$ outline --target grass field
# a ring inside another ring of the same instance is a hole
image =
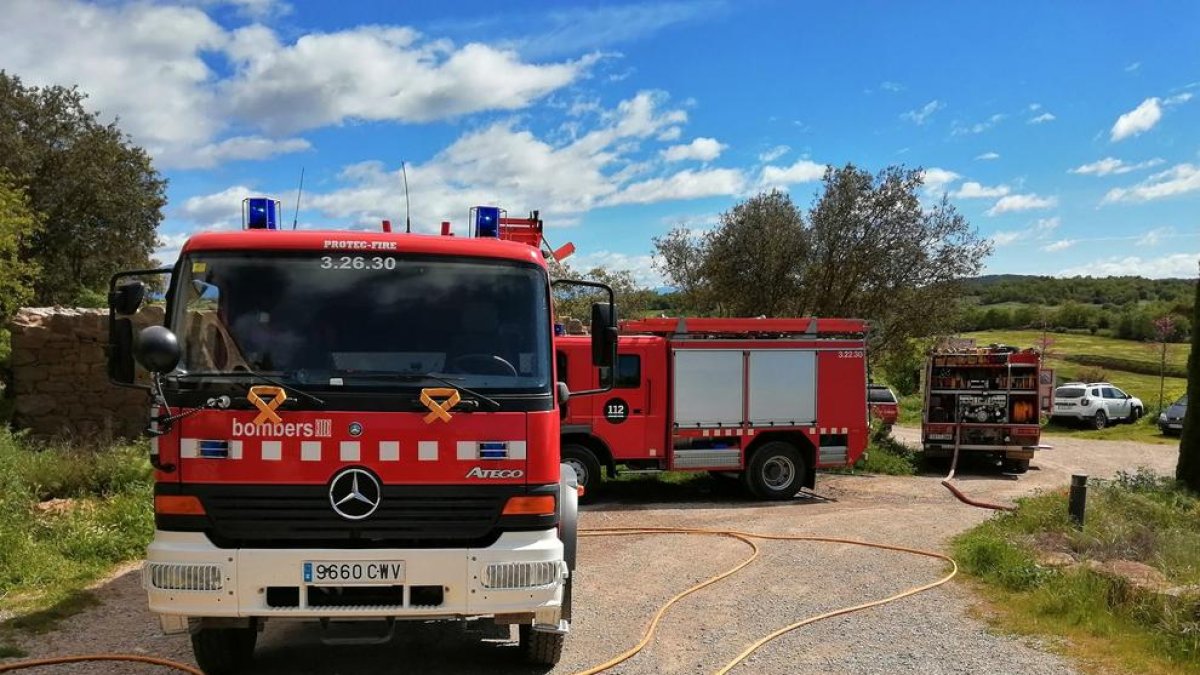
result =
[[[1056,423],[1046,425],[1045,432],[1051,435],[1059,434],[1101,440],[1132,440],[1174,445],[1178,443],[1177,437],[1162,436],[1155,423],[1159,410],[1159,377],[1140,372],[1081,365],[1064,359],[1076,356],[1108,358],[1137,363],[1138,369],[1152,371],[1158,368],[1157,353],[1145,343],[1096,336],[1069,334],[1050,334],[1054,341],[1047,366],[1054,369],[1059,381],[1078,380],[1085,371],[1103,370],[1105,379],[1144,402],[1146,416],[1134,424],[1119,424],[1100,431]],[[982,345],[1000,343],[1023,348],[1035,346],[1041,339],[1040,331],[1020,331],[998,330],[964,334]],[[900,398],[900,424],[907,426],[920,426],[922,411],[922,398],[918,394]],[[1163,382],[1163,405],[1167,407],[1186,392],[1186,378],[1166,377]],[[1186,364],[1188,344],[1173,344],[1168,346],[1168,365],[1182,369]]]

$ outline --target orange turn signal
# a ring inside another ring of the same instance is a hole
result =
[[[205,515],[205,509],[198,497],[191,495],[155,495],[155,513],[166,515]]]
[[[551,495],[536,495],[534,496],[516,496],[509,498],[503,510],[503,515],[553,515],[556,511],[555,497]]]

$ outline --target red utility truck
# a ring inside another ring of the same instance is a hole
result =
[[[705,470],[719,474],[739,475],[749,491],[763,499],[787,499],[814,483],[816,468],[853,465],[868,444],[868,423],[865,322],[851,319],[674,318],[622,321],[613,390],[605,396],[570,401],[562,427],[563,462],[572,466],[584,487],[594,488],[603,469],[613,476],[618,465],[641,470]],[[556,339],[559,376],[572,388],[594,388],[608,373],[591,365],[587,336],[566,336]]]
[[[963,343],[936,348],[929,354],[923,379],[924,403],[922,434],[924,454],[930,457],[950,457],[957,451],[992,458],[1009,473],[1024,473],[1039,446],[1040,428],[1039,384],[1041,365],[1040,355],[1032,349],[1023,350],[1001,345],[977,347]]]
[[[554,380],[552,296],[537,219],[506,219],[494,207],[474,209],[474,237],[356,231],[280,231],[270,204],[250,204],[244,231],[193,235],[168,273],[165,324],[133,333],[132,317],[145,296],[144,271],[116,274],[110,290],[110,377],[128,387],[148,379],[154,405],[151,422],[156,532],[142,574],[150,605],[168,631],[190,630],[196,659],[207,672],[228,672],[249,663],[258,632],[267,620],[319,621],[332,641],[344,621],[376,620],[381,636],[390,634],[398,620],[483,618],[518,627],[520,640],[531,662],[556,663],[570,619],[570,586],[575,557],[576,482],[559,455],[560,411],[568,392]],[[614,359],[617,328],[611,304],[594,304],[588,362],[607,367]],[[151,374],[135,373],[134,358]]]

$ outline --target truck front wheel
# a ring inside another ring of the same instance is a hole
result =
[[[520,647],[527,662],[534,665],[553,666],[560,661],[565,635],[560,633],[542,632],[533,630],[533,625],[521,624],[518,631]]]
[[[221,675],[240,672],[251,664],[258,634],[257,627],[253,625],[246,627],[234,627],[206,628],[196,619],[189,626],[194,655],[197,663],[206,675]]]
[[[792,499],[801,488],[807,468],[802,457],[793,445],[782,441],[772,441],[758,448],[752,455],[743,476],[746,486],[752,494],[761,499],[772,500]]]
[[[562,446],[561,453],[561,462],[571,467],[575,472],[578,484],[584,488],[583,501],[589,500],[593,491],[598,488],[601,481],[601,466],[595,454],[586,446],[575,443],[570,443]]]

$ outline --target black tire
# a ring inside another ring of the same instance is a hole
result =
[[[793,498],[800,490],[807,472],[806,465],[798,450],[792,444],[782,441],[771,441],[756,449],[753,453],[743,475],[743,482],[753,496],[766,500],[785,500]]]
[[[192,646],[195,659],[202,671],[209,675],[223,675],[242,671],[251,665],[258,634],[257,627],[253,626],[241,628],[201,628],[198,622],[193,622],[190,627]]]
[[[1108,425],[1108,418],[1104,410],[1098,410],[1092,420],[1092,427],[1096,430],[1103,430]]]
[[[571,443],[563,446],[561,450],[561,461],[575,470],[578,484],[584,487],[585,492],[581,501],[590,501],[594,491],[599,488],[602,478],[602,470],[598,459],[591,449],[583,445],[575,443]]]
[[[563,634],[534,631],[532,625],[523,624],[518,627],[519,643],[525,660],[528,664],[543,666],[555,666],[560,660],[565,637]]]
[[[1002,469],[1003,473],[1010,474],[1024,474],[1029,470],[1030,464],[1030,460],[1026,459],[1005,459],[1003,462]]]
[[[572,616],[573,583],[577,554],[578,524],[578,503],[577,480],[569,466],[563,465],[560,471],[559,526],[558,533],[563,545],[564,557],[568,570],[568,576],[563,588],[562,611],[562,618],[570,623]]]
[[[1134,406],[1131,408],[1129,417],[1126,418],[1125,422],[1131,424],[1136,422],[1143,414],[1142,410],[1138,407]]]

